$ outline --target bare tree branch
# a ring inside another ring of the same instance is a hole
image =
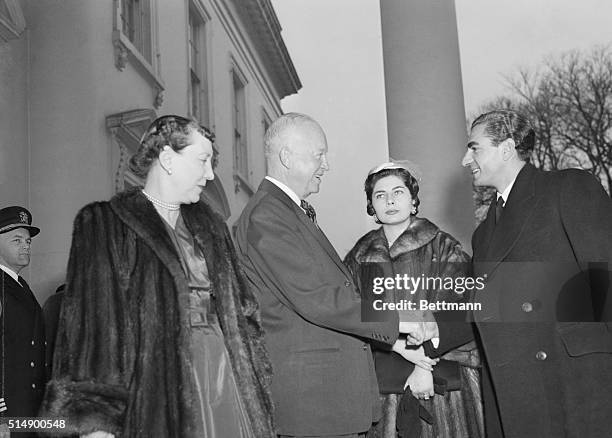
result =
[[[612,197],[612,45],[594,47],[588,51],[570,51],[555,57],[546,57],[537,69],[518,68],[514,74],[503,76],[509,94],[496,97],[480,106],[478,113],[471,116],[472,121],[479,114],[495,109],[513,109],[529,117],[536,131],[537,143],[530,161],[536,166],[548,170],[580,167],[590,172],[598,178]],[[494,191],[478,188],[474,192],[478,220],[483,220]]]

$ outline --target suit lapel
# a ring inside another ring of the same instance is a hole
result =
[[[535,187],[537,174],[537,170],[530,164],[526,164],[519,173],[510,194],[499,223],[495,227],[491,235],[490,243],[486,252],[485,259],[494,263],[492,270],[505,259],[516,243],[537,206],[537,201]],[[487,221],[495,222],[494,205],[490,209]]]
[[[323,232],[323,231],[312,222],[305,213],[290,197],[274,184],[265,179],[261,183],[260,188],[281,201],[291,210],[301,224],[301,229],[305,229],[308,234],[315,239],[338,267],[347,277],[351,277],[346,267],[343,263],[336,251]]]

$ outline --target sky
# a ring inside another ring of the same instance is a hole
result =
[[[358,237],[374,226],[366,212],[363,183],[369,169],[387,159],[387,139],[379,3],[371,0],[272,0],[283,30],[282,34],[303,86],[299,93],[282,100],[282,107],[285,112],[296,111],[310,115],[318,121],[326,133],[329,149],[328,159],[331,169],[323,178],[320,193],[308,198],[317,210],[317,220],[342,257],[352,246]]]
[[[282,34],[303,85],[298,94],[285,98],[282,102],[283,110],[303,112],[318,120],[327,134],[331,169],[323,181],[320,193],[312,197],[318,211],[318,219],[341,255],[349,249],[358,237],[375,225],[365,214],[365,199],[362,189],[367,170],[387,159],[387,139],[379,0],[271,0],[283,29]],[[547,55],[556,54],[572,49],[586,49],[594,45],[612,43],[612,0],[455,0],[465,108],[469,118],[485,100],[506,92],[503,76],[513,73],[520,66],[534,67]],[[345,219],[349,219],[358,225],[347,227]]]
[[[506,89],[503,76],[514,73],[520,65],[534,69],[546,56],[555,56],[566,51],[576,49],[587,50],[593,46],[612,43],[612,1],[606,0],[455,0],[466,113],[471,114],[485,101],[491,97],[506,93]]]

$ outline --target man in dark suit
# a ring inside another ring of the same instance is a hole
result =
[[[14,206],[0,210],[0,346],[2,354],[0,358],[1,396],[3,400],[0,404],[1,415],[7,417],[31,417],[36,416],[43,394],[46,375],[45,370],[45,349],[44,326],[41,308],[27,283],[18,273],[30,263],[30,252],[31,238],[39,233],[39,228],[32,226],[32,217],[27,209]]]
[[[361,436],[380,415],[377,385],[369,341],[376,341],[397,349],[399,318],[394,311],[386,322],[365,323],[361,321],[361,300],[350,274],[316,222],[315,211],[305,200],[310,194],[318,192],[322,176],[328,170],[326,138],[320,126],[308,116],[291,113],[282,116],[269,127],[264,139],[268,174],[244,210],[238,222],[236,237],[240,260],[250,285],[258,296],[266,339],[273,366],[272,396],[274,400],[277,431],[281,436]]]
[[[475,300],[482,304],[482,310],[472,314],[486,361],[483,374],[483,397],[485,404],[485,419],[488,437],[608,437],[612,428],[612,299],[610,295],[610,263],[612,259],[612,201],[595,178],[587,172],[574,169],[550,172],[540,171],[527,162],[535,143],[535,133],[524,117],[512,111],[493,111],[482,115],[473,122],[463,165],[470,169],[475,185],[495,187],[497,193],[486,218],[475,231],[472,242],[475,275],[486,279],[486,287],[475,295]],[[436,314],[437,324],[424,324],[414,343],[432,337],[439,337],[439,353],[470,338],[470,330],[448,322],[452,315]]]
[[[56,289],[55,294],[48,297],[42,308],[43,315],[45,326],[46,352],[46,362],[48,365],[49,379],[52,371],[53,356],[60,314],[65,292],[65,282]]]

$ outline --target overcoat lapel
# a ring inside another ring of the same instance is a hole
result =
[[[473,257],[475,261],[485,260],[490,245],[492,240],[495,229],[495,214],[496,202],[495,198],[490,204],[487,215],[480,228],[474,236],[473,249],[474,252]]]
[[[22,287],[20,283],[17,283],[28,298],[29,299],[38,306],[39,306],[38,302],[33,292],[29,286],[29,284],[23,278],[24,284]]]
[[[260,185],[260,189],[265,191],[272,196],[278,199],[282,202],[293,212],[295,216],[307,231],[321,246],[343,273],[349,278],[352,278],[346,267],[343,263],[336,251],[323,232],[315,225],[295,202],[280,189],[276,185],[265,179],[264,179]]]
[[[519,173],[510,194],[499,223],[494,228],[486,254],[485,259],[493,263],[491,270],[494,270],[507,256],[517,242],[520,236],[533,213],[537,208],[538,201],[536,195],[535,186],[537,174],[537,170],[530,164],[526,164]],[[486,222],[495,221],[494,206],[491,208]]]

